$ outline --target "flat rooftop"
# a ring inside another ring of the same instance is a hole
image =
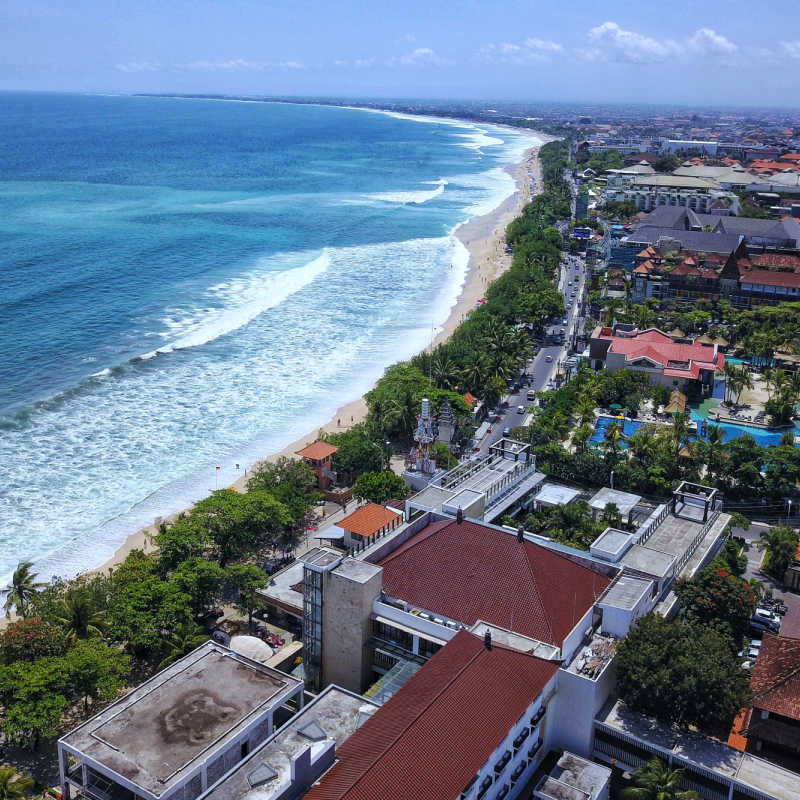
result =
[[[653,582],[648,580],[631,576],[623,573],[610,585],[598,602],[601,606],[605,605],[626,610],[633,610],[643,594],[651,590]]]
[[[332,685],[325,690],[259,747],[232,773],[222,780],[206,797],[210,800],[237,800],[242,797],[251,800],[270,800],[283,794],[292,782],[292,761],[309,748],[312,763],[334,743],[337,748],[370,717],[380,706],[365,698]]]
[[[281,672],[238,656],[227,648],[207,642],[62,738],[64,744],[155,796],[161,796],[203,762],[224,750],[228,742],[244,730],[256,719],[283,704],[304,683]]]
[[[541,488],[534,498],[535,502],[551,506],[555,506],[566,505],[576,499],[580,494],[580,490],[558,484],[550,483],[544,483]]]
[[[506,458],[496,452],[475,461],[462,464],[442,476],[442,485],[429,485],[405,501],[412,506],[441,512],[444,505],[450,505],[456,496],[465,491],[489,495],[491,489],[504,480],[518,476],[518,480],[522,480],[527,469],[532,471],[533,465],[526,465],[524,456],[519,461],[507,455],[518,455],[527,449],[528,445],[508,440],[501,440],[507,443]]]
[[[270,576],[268,584],[262,588],[256,590],[256,594],[271,603],[297,616],[303,616],[303,594],[295,588],[303,582],[303,562],[295,559],[289,566]]]
[[[609,783],[612,772],[609,768],[582,758],[568,751],[564,752],[546,779],[554,783],[550,784],[545,781],[540,791],[557,800],[563,797],[581,796],[593,800],[598,797]],[[578,796],[563,791],[564,787],[578,792]]]
[[[348,557],[343,560],[335,570],[336,574],[356,583],[365,583],[382,572],[382,567],[363,561]]]
[[[678,757],[749,787],[778,800],[796,800],[798,774],[772,763],[740,751],[722,742],[700,734],[684,731],[631,711],[622,702],[611,699],[598,714],[596,721],[630,736],[656,746]]]
[[[658,550],[651,546],[652,536],[645,545],[633,545],[620,560],[620,564],[636,571],[659,578],[664,578],[671,572],[676,560],[676,555]]]
[[[590,552],[595,555],[607,558],[614,561],[617,561],[633,541],[635,535],[626,531],[613,528],[608,528],[590,545]]]
[[[632,511],[641,500],[641,496],[605,487],[599,490],[589,501],[590,507],[594,510],[602,512],[608,504],[615,504],[622,515],[623,519],[627,519]]]

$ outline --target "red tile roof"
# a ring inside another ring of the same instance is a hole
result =
[[[474,407],[477,402],[477,398],[467,391],[463,396],[465,401],[470,408]]]
[[[458,797],[555,674],[559,665],[497,644],[488,651],[479,637],[462,630],[371,717],[337,749],[335,764],[305,796],[309,800],[439,800]]]
[[[301,457],[316,460],[323,460],[338,451],[338,447],[329,444],[329,443],[318,440],[295,453]]]
[[[631,362],[643,357],[649,359],[665,368],[665,374],[674,377],[686,377],[690,374],[693,378],[699,378],[699,369],[722,369],[724,365],[724,355],[718,351],[715,361],[713,347],[697,343],[683,344],[672,342],[670,338],[659,331],[649,331],[634,337],[614,337],[608,351],[625,355],[625,362]],[[680,362],[688,363],[687,367],[678,366]]]
[[[401,515],[375,503],[368,503],[340,521],[338,526],[345,530],[364,536],[372,536],[386,526],[396,524]]]
[[[776,286],[794,288],[800,288],[800,273],[775,271],[776,270],[745,270],[740,273],[740,284],[744,283],[768,286]]]
[[[574,562],[554,551],[528,541],[520,544],[513,534],[465,520],[460,525],[454,521],[444,521],[428,525],[380,562],[383,569],[383,587],[387,594],[422,608],[471,625],[481,620],[560,647],[564,639],[610,582],[606,577]]]
[[[750,685],[753,693],[753,709],[761,709],[800,721],[800,639],[765,634],[759,654],[753,668]]]

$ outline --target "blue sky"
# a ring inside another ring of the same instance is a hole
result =
[[[337,0],[61,0],[4,0],[0,6],[0,89],[241,93],[358,96],[432,97],[724,104],[791,105],[800,99],[800,20],[795,3],[773,0],[764,6],[741,0],[669,3],[571,0]]]

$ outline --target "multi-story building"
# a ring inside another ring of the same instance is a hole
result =
[[[658,248],[650,245],[635,256],[638,262],[632,273],[632,298],[634,302],[641,303],[652,297],[661,301],[673,299],[694,300],[702,299],[716,301],[720,294],[720,274],[727,259],[720,254],[672,249],[673,241],[661,240]]]
[[[77,794],[96,800],[196,800],[272,734],[274,730],[303,706],[303,682],[215,643],[207,642],[148,680],[58,740],[59,767],[65,800]]]
[[[660,206],[684,207],[699,213],[707,213],[717,215],[737,214],[739,207],[739,200],[735,194],[725,190],[714,180],[707,178],[662,174],[652,175],[630,175],[620,176],[615,180],[609,179],[604,196],[608,200],[633,203],[639,210],[650,211]]]
[[[800,256],[771,252],[749,255],[743,243],[728,259],[719,275],[720,294],[737,306],[746,307],[762,304],[773,304],[800,299]]]
[[[667,334],[656,329],[649,329],[645,331],[625,330],[622,326],[608,327],[598,326],[592,334],[589,347],[590,364],[597,369],[605,367],[609,372],[625,369],[647,374],[651,383],[701,394],[710,394],[713,389],[715,373],[723,369],[724,356],[715,345],[710,346],[698,343],[684,344],[676,342]]]

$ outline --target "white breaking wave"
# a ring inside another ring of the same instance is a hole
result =
[[[319,256],[303,266],[288,270],[263,274],[253,273],[210,287],[207,294],[218,302],[222,300],[222,306],[203,309],[181,319],[167,317],[163,320],[169,329],[159,334],[165,338],[177,335],[172,341],[140,357],[147,359],[159,354],[203,345],[244,326],[263,313],[285,301],[289,297],[309,285],[328,269],[331,260],[326,248]]]
[[[505,140],[487,135],[484,131],[476,128],[475,133],[459,133],[454,135],[466,139],[461,145],[470,149],[479,150],[483,147],[491,147],[505,144]]]
[[[432,190],[415,190],[391,192],[379,193],[373,193],[368,196],[370,200],[376,200],[389,203],[408,204],[422,204],[442,195],[445,191],[445,187],[449,182],[445,179],[441,179],[437,181],[425,181],[426,184],[437,186]]]

